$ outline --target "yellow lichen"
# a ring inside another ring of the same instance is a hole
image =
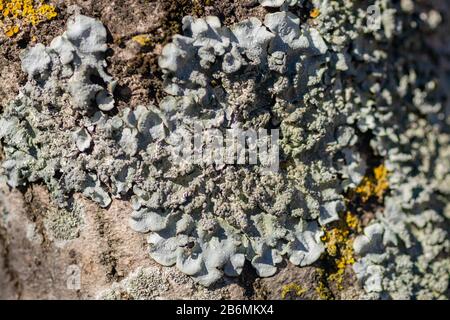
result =
[[[325,230],[325,234],[323,235],[321,239],[325,244],[326,249],[328,254],[333,257],[337,255],[338,251],[338,245],[344,242],[346,241],[344,240],[348,237],[349,231],[347,230],[342,230],[338,228],[334,228],[330,230]]]
[[[144,35],[144,34],[142,35],[138,35],[133,37],[132,40],[136,42],[140,45],[144,47],[145,46],[147,46],[151,44],[151,39],[149,35]]]
[[[320,299],[325,300],[332,300],[333,298],[333,296],[330,290],[325,284],[323,281],[320,281],[315,289],[315,290],[318,295]]]
[[[388,178],[388,171],[384,165],[379,165],[381,166],[376,167],[373,172],[373,176],[365,177],[358,187],[355,190],[356,194],[360,195],[363,202],[367,202],[370,198],[375,197],[380,201],[382,200],[384,194],[389,187]]]
[[[41,23],[55,18],[57,15],[55,7],[49,4],[46,4],[44,0],[0,0],[0,27],[4,32],[7,37],[12,37],[18,33],[25,26],[29,25],[36,26]]]
[[[283,298],[284,300],[289,293],[293,293],[297,296],[299,297],[304,294],[307,290],[303,288],[299,285],[295,283],[291,283],[291,284],[286,285],[282,288],[281,293],[282,300]]]
[[[317,18],[320,14],[320,10],[317,8],[315,8],[311,10],[310,13],[310,17],[313,19]]]
[[[341,221],[339,225],[330,229],[324,229],[324,235],[321,239],[324,243],[331,265],[327,274],[326,279],[329,283],[335,283],[338,289],[342,290],[345,271],[348,265],[354,265],[355,261],[353,247],[353,239],[352,234],[356,233],[361,231],[360,222],[357,216],[348,211],[345,215],[345,221]]]
[[[345,221],[347,225],[352,231],[356,232],[360,232],[361,230],[360,220],[359,220],[358,216],[348,211],[345,216]]]
[[[335,263],[336,271],[328,275],[328,282],[334,282],[339,290],[343,290],[343,286],[344,274],[346,269],[348,265],[353,265],[355,262],[353,247],[353,241],[349,240],[346,244],[340,251],[340,258],[335,259]]]
[[[380,200],[385,192],[389,187],[388,179],[388,172],[387,168],[383,165],[380,165],[380,166],[374,169],[374,173],[375,179],[377,182],[374,189],[376,197],[377,196]]]

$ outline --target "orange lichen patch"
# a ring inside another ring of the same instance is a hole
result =
[[[29,25],[36,26],[41,23],[55,18],[57,15],[55,7],[49,4],[46,4],[44,0],[0,0],[0,29],[1,27],[7,37],[12,37],[18,33],[22,27]]]
[[[374,169],[373,173],[373,177],[365,177],[359,186],[355,190],[356,194],[360,195],[363,202],[367,202],[371,197],[377,197],[378,200],[381,201],[385,192],[389,189],[388,176],[388,171],[384,165],[380,165]]]
[[[310,13],[310,17],[313,19],[317,18],[320,14],[320,10],[317,8],[315,8],[311,10]]]
[[[285,299],[288,294],[292,293],[299,297],[304,294],[307,290],[303,288],[299,285],[295,283],[291,283],[291,284],[286,285],[282,288],[281,293],[282,300],[283,299]]]

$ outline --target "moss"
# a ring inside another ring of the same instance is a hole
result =
[[[19,33],[22,28],[29,25],[36,26],[45,21],[53,20],[57,15],[56,8],[52,5],[46,3],[42,0],[0,0],[0,26],[7,37],[12,37]]]

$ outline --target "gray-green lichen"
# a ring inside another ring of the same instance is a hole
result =
[[[115,282],[108,288],[99,292],[95,298],[105,300],[138,300],[161,299],[193,299],[197,300],[210,299],[223,299],[223,290],[219,289],[213,290],[209,290],[203,287],[197,285],[186,275],[171,270],[153,266],[144,268],[140,267],[133,271],[124,279],[119,282]]]
[[[45,216],[44,223],[47,231],[51,238],[57,241],[67,241],[72,240],[78,238],[82,227],[84,223],[82,209],[79,205],[75,205],[71,210],[67,210],[58,208],[53,208],[49,209]]]
[[[131,273],[127,278],[120,283],[116,283],[110,288],[100,293],[99,294],[98,298],[104,300],[119,300],[125,298],[131,300],[150,300],[165,294],[170,290],[170,284],[167,278],[163,276],[162,272],[158,269],[153,267],[154,268],[140,268]]]
[[[6,146],[2,173],[11,187],[43,180],[60,205],[65,207],[73,193],[80,192],[103,207],[108,207],[113,198],[131,196],[132,213],[130,223],[134,230],[148,234],[150,256],[160,264],[177,268],[204,285],[211,285],[225,275],[238,276],[248,260],[262,278],[273,275],[284,258],[299,266],[313,264],[325,250],[321,241],[322,227],[339,219],[339,213],[345,209],[343,194],[360,183],[368,169],[367,148],[383,160],[389,171],[390,192],[375,219],[355,241],[355,251],[360,257],[353,268],[370,297],[413,298],[439,298],[447,294],[449,269],[448,216],[450,190],[449,127],[448,70],[422,56],[422,51],[433,50],[436,56],[449,56],[443,47],[418,46],[411,34],[421,34],[423,26],[408,16],[411,6],[404,1],[398,6],[387,0],[376,0],[374,4],[381,16],[368,18],[367,6],[349,1],[312,1],[321,14],[313,23],[303,23],[294,13],[283,11],[268,14],[263,21],[252,17],[228,27],[222,26],[217,17],[183,18],[183,35],[177,35],[163,50],[158,64],[164,73],[164,86],[167,96],[158,106],[132,106],[124,110],[114,110],[113,92],[115,83],[105,72],[106,32],[99,21],[79,15],[72,19],[65,34],[55,39],[49,47],[38,45],[25,51],[21,62],[30,79],[16,99],[6,107],[0,119],[0,137]],[[269,174],[259,165],[222,165],[175,162],[172,157],[178,131],[193,132],[196,124],[223,133],[228,129],[278,129],[280,133],[280,170]],[[297,1],[259,1],[264,5],[277,7]],[[422,23],[437,28],[439,20],[434,16]]]
[[[66,59],[68,49],[63,44],[56,49],[38,46],[28,50],[23,57],[24,70],[30,70],[28,83],[18,98],[4,111],[2,137],[8,142],[5,150],[8,156],[4,169],[10,185],[15,186],[43,179],[62,206],[73,192],[80,192],[106,208],[113,197],[119,197],[132,193],[133,210],[131,225],[136,231],[149,232],[150,254],[159,263],[169,266],[174,265],[203,284],[210,285],[225,275],[239,276],[246,260],[250,260],[260,276],[272,276],[285,255],[296,265],[308,265],[317,260],[323,251],[321,226],[336,220],[343,207],[340,184],[334,162],[340,149],[351,149],[351,128],[345,126],[345,118],[337,110],[329,112],[329,103],[321,104],[313,95],[322,96],[324,92],[320,85],[330,58],[327,47],[316,29],[300,26],[298,18],[290,13],[282,12],[268,15],[264,24],[253,17],[229,29],[221,26],[217,18],[195,19],[188,17],[184,19],[185,29],[192,37],[177,36],[163,51],[159,64],[166,74],[166,91],[171,94],[158,107],[150,106],[124,110],[113,116],[105,112],[93,94],[86,94],[82,104],[72,85],[75,81],[83,93],[93,77],[82,70],[95,70],[97,76],[103,74],[101,54],[81,53],[84,41],[103,48],[104,38],[89,35],[104,34],[99,26],[87,17],[76,17],[61,40],[76,30],[85,30],[69,47],[75,58]],[[219,168],[212,164],[174,163],[171,158],[171,134],[180,128],[189,129],[199,121],[208,128],[223,130],[230,127],[255,128],[280,127],[283,136],[282,157],[287,166],[280,172],[266,174],[260,166],[231,165]],[[36,49],[42,55],[46,54],[50,60],[35,68]],[[298,125],[303,120],[311,121],[308,129]],[[223,84],[214,88],[210,83],[214,80]],[[299,103],[304,103],[305,110],[294,107]],[[289,25],[289,32],[279,29]],[[194,58],[198,53],[201,58],[197,63]],[[266,79],[261,79],[261,72],[266,73]],[[311,150],[316,150],[317,154],[311,157]],[[96,86],[100,93],[107,91]]]
[[[366,121],[359,125],[360,130],[372,132],[371,146],[377,155],[382,156],[389,171],[389,183],[390,191],[384,202],[384,207],[376,212],[376,218],[354,242],[355,252],[361,257],[353,267],[368,293],[368,297],[402,299],[435,299],[448,298],[450,262],[449,220],[445,213],[450,197],[450,162],[449,133],[450,115],[448,69],[449,51],[443,44],[429,42],[425,38],[428,31],[437,27],[436,22],[437,11],[433,10],[426,13],[409,1],[404,1],[394,9],[388,1],[377,1],[376,5],[385,10],[387,17],[382,16],[381,20],[392,25],[391,29],[384,26],[386,36],[395,42],[388,42],[391,48],[364,51],[366,61],[374,60],[379,70],[385,70],[366,82],[367,88],[375,94],[361,109],[360,118]],[[374,67],[369,64],[359,71],[366,73]],[[418,13],[421,21],[414,20],[414,12]],[[405,32],[411,32],[415,37],[405,37]],[[440,57],[435,61],[429,61],[430,56]],[[375,38],[380,40],[381,34],[377,31]],[[397,46],[391,44],[403,43]]]

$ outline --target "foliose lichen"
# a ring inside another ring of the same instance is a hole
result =
[[[105,73],[106,31],[99,21],[79,15],[72,18],[64,35],[55,39],[49,47],[38,45],[25,51],[21,61],[30,79],[16,100],[6,107],[0,119],[0,138],[6,143],[3,175],[11,187],[44,180],[59,205],[64,206],[74,192],[80,192],[103,207],[108,207],[112,199],[131,196],[133,211],[130,221],[132,229],[148,234],[150,256],[162,265],[175,267],[205,286],[211,285],[223,276],[239,276],[247,260],[262,278],[273,275],[284,258],[299,266],[312,265],[325,251],[323,227],[336,222],[345,210],[343,194],[350,189],[367,187],[364,192],[377,195],[384,204],[352,246],[359,259],[354,263],[352,250],[346,249],[344,265],[354,264],[354,270],[370,297],[443,297],[448,287],[449,262],[448,215],[450,190],[449,109],[445,71],[415,58],[414,45],[402,38],[402,27],[407,28],[408,16],[396,17],[403,9],[386,0],[377,0],[374,5],[380,8],[379,29],[368,23],[367,12],[351,1],[313,1],[319,13],[312,23],[301,23],[301,19],[289,11],[270,13],[264,19],[250,18],[228,27],[222,25],[217,17],[183,18],[183,35],[177,35],[164,47],[159,62],[167,95],[158,106],[132,106],[123,110],[115,110],[113,95],[115,81]],[[259,165],[248,165],[174,162],[172,157],[178,130],[193,132],[196,124],[223,134],[227,129],[277,129],[280,133],[280,169],[276,172],[267,172]],[[369,135],[369,146],[375,155],[384,159],[380,185],[367,180],[368,160],[361,144]],[[281,6],[286,1],[263,1],[262,5]],[[436,56],[446,55],[442,48],[436,48]],[[323,297],[329,296],[324,288],[317,288]],[[403,46],[395,46],[396,41],[402,41]]]
[[[195,19],[188,17],[184,19],[185,30],[192,37],[178,36],[163,51],[159,64],[166,74],[166,91],[171,93],[158,108],[151,106],[124,110],[115,116],[108,113],[114,106],[111,92],[114,82],[104,71],[105,30],[97,21],[78,15],[70,22],[66,33],[53,41],[49,48],[39,45],[27,50],[23,57],[23,68],[29,75],[29,81],[20,96],[7,109],[2,120],[2,138],[8,140],[8,159],[3,167],[10,185],[15,186],[41,179],[47,183],[56,199],[63,205],[72,192],[80,192],[107,208],[112,198],[132,193],[133,212],[130,226],[141,232],[150,232],[151,256],[162,265],[174,265],[207,286],[217,281],[224,273],[231,276],[239,275],[246,259],[250,261],[260,276],[272,276],[285,254],[295,265],[307,265],[317,260],[323,251],[319,224],[326,224],[336,219],[338,210],[343,207],[332,159],[335,153],[325,151],[343,119],[334,121],[313,97],[306,99],[305,94],[308,90],[321,95],[320,83],[324,72],[327,59],[327,46],[315,29],[299,27],[299,20],[291,13],[281,12],[268,15],[264,24],[253,18],[238,24],[232,30],[221,26],[217,18]],[[170,132],[182,126],[189,128],[197,120],[220,130],[235,126],[263,128],[280,127],[284,137],[282,148],[287,166],[283,171],[267,176],[256,166],[228,166],[220,169],[208,164],[201,166],[173,163],[170,157]],[[312,117],[294,106],[301,99],[314,115],[310,128],[315,133],[310,135],[298,124],[303,117]],[[313,148],[322,151],[314,158],[307,153]],[[212,80],[221,81],[222,87],[211,87]],[[322,122],[337,128],[328,133]],[[269,75],[265,81],[259,78],[262,70]],[[285,24],[289,24],[289,33],[279,31]],[[197,63],[194,58],[198,53],[201,58]],[[349,132],[344,127],[342,137]]]

